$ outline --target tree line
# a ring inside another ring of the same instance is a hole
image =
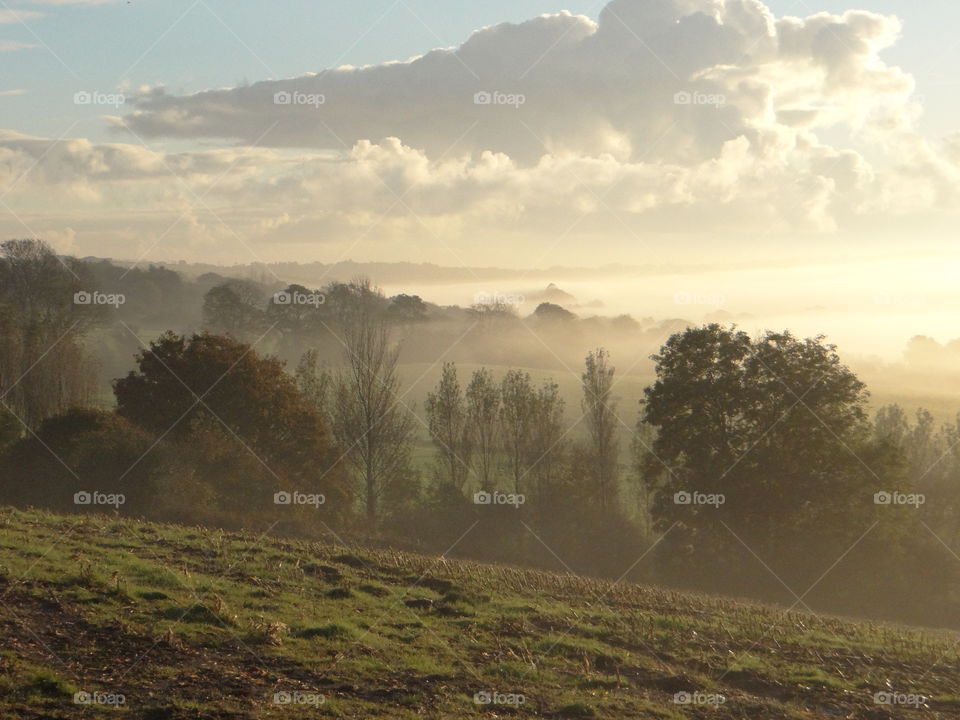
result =
[[[86,264],[58,256],[34,240],[3,243],[0,264],[0,501],[67,511],[118,512],[175,522],[257,528],[314,537],[331,533],[423,550],[778,600],[783,604],[938,624],[956,624],[958,513],[960,422],[940,425],[922,409],[912,423],[902,408],[887,406],[870,415],[868,390],[822,337],[800,339],[785,331],[752,336],[734,327],[712,324],[675,331],[653,357],[656,375],[636,410],[619,408],[614,360],[603,347],[585,353],[577,408],[567,408],[555,379],[535,381],[527,370],[515,367],[498,374],[484,366],[463,374],[456,362],[445,362],[422,407],[416,407],[400,377],[403,328],[416,321],[422,301],[412,295],[387,299],[365,279],[330,286],[320,313],[277,297],[256,320],[257,328],[315,323],[322,341],[289,364],[260,350],[240,326],[225,329],[217,284],[207,292],[203,310],[212,327],[192,333],[163,332],[136,352],[133,369],[113,380],[109,404],[91,393],[89,335],[104,323],[105,308],[75,300],[97,284]],[[476,307],[478,324],[507,310]],[[291,285],[281,292],[309,295],[308,289]]]

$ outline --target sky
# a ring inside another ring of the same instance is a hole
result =
[[[923,273],[957,267],[955,230],[960,197],[960,130],[956,69],[960,64],[960,4],[945,0],[628,0],[535,0],[452,3],[448,0],[246,1],[178,0],[0,0],[0,237],[43,237],[61,252],[132,260],[217,262],[375,260],[521,268],[605,266],[768,268],[767,284],[776,288],[777,268],[847,269],[858,291],[908,297],[926,290]],[[702,279],[705,292],[725,279]]]
[[[246,0],[241,3],[196,2],[192,0],[74,1],[29,2],[6,0],[0,5],[0,92],[24,91],[17,100],[6,99],[1,109],[7,128],[57,137],[75,121],[84,137],[111,140],[94,107],[82,112],[72,105],[72,92],[93,87],[106,91],[118,87],[163,84],[182,93],[315,72],[342,64],[363,65],[407,59],[437,47],[456,46],[477,29],[503,22],[519,23],[539,15],[566,10],[596,19],[605,2],[537,0],[491,0],[481,3],[452,3],[447,0],[353,0],[349,3],[311,0]],[[960,63],[960,39],[954,31],[960,21],[960,6],[949,0],[929,0],[921,3],[902,0],[771,0],[766,4],[777,15],[804,16],[823,11],[839,14],[854,7],[899,17],[903,24],[903,36],[883,57],[911,71],[925,100],[924,126],[942,134],[954,131],[957,106],[955,67]]]

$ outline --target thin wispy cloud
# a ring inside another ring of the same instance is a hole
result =
[[[34,49],[40,47],[39,45],[33,43],[14,41],[8,41],[0,40],[0,52],[12,52],[27,49]]]
[[[32,4],[55,6],[94,6],[99,5],[120,4],[126,0],[31,0]]]
[[[0,8],[0,25],[5,25],[31,21],[46,17],[46,13],[31,10],[15,9],[5,8]]]

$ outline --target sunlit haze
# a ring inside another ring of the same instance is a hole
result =
[[[958,719],[960,702],[960,1],[945,0],[0,0],[0,718],[207,720],[576,718],[658,720]]]

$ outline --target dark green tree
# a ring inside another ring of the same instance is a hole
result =
[[[417,295],[400,294],[391,298],[390,303],[386,310],[387,317],[393,322],[404,324],[424,322],[427,318],[428,309],[425,302]]]
[[[118,414],[162,438],[189,443],[199,427],[205,428],[204,437],[212,437],[210,427],[223,434],[235,453],[249,455],[266,474],[260,497],[279,490],[319,493],[326,495],[332,514],[344,509],[348,495],[342,473],[335,466],[335,456],[326,419],[320,415],[313,400],[304,396],[278,359],[258,355],[250,346],[228,337],[205,333],[186,337],[167,332],[136,357],[137,369],[114,383]]]
[[[204,297],[203,308],[203,326],[210,331],[229,334],[239,338],[249,338],[264,329],[266,294],[260,286],[252,281],[232,279],[210,289]]]
[[[674,549],[698,552],[700,570],[706,562],[732,579],[744,563],[744,547],[778,565],[780,576],[807,577],[823,570],[868,528],[877,510],[872,498],[893,476],[897,465],[886,447],[873,442],[865,411],[868,394],[863,383],[842,363],[834,348],[819,337],[800,340],[787,333],[766,332],[754,341],[744,332],[713,324],[672,335],[655,359],[657,381],[645,391],[643,420],[657,431],[651,450],[642,461],[645,480],[655,491],[653,514],[660,529],[677,524],[670,538]]]
[[[150,433],[111,412],[89,409],[73,409],[64,414],[45,420],[33,434],[28,434],[8,449],[0,463],[5,480],[0,501],[20,505],[35,505],[59,511],[93,510],[110,513],[114,507],[88,507],[74,502],[74,494],[80,492],[95,492],[125,495],[125,503],[117,509],[122,512],[141,513],[149,510],[155,495],[155,483],[159,475],[160,453],[150,454],[154,439]]]

